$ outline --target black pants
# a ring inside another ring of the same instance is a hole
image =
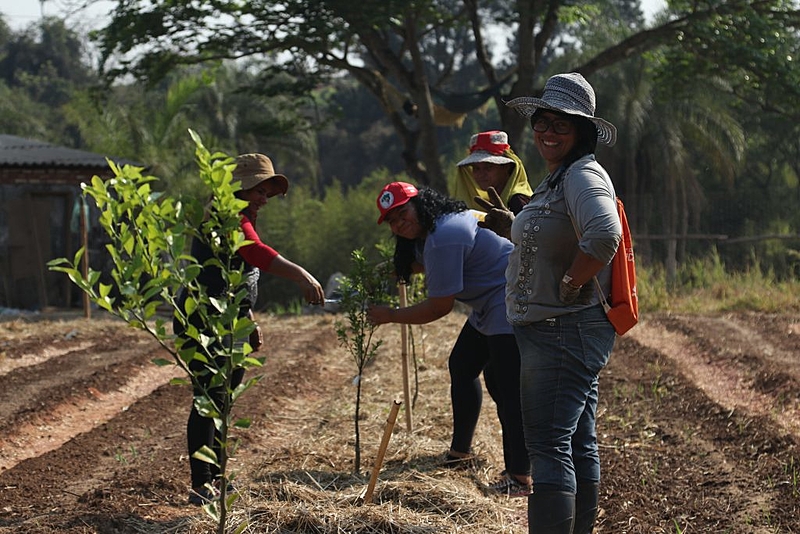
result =
[[[204,417],[198,413],[192,401],[192,406],[187,423],[187,446],[190,460],[191,482],[191,488],[197,488],[214,481],[219,475],[219,469],[215,466],[204,461],[193,458],[193,454],[204,446],[211,448],[216,454],[219,460],[221,436],[215,425],[213,418]],[[193,386],[193,396],[203,395],[204,389],[208,387],[212,377],[212,373],[207,373],[199,377],[198,383]],[[226,393],[224,388],[216,387],[207,392],[217,406],[221,409],[224,403]],[[232,389],[241,384],[244,376],[244,369],[238,369],[233,372],[231,384]],[[207,367],[202,361],[192,360],[189,364],[190,370],[195,374],[202,372]],[[184,331],[183,326],[176,319],[173,323],[173,332],[180,337]],[[195,340],[189,339],[184,342],[183,348],[189,348],[196,345]],[[224,363],[219,357],[215,362],[220,368]],[[194,324],[201,330],[202,325]],[[216,351],[211,349],[212,354]]]
[[[191,488],[197,488],[212,481],[219,476],[219,469],[214,465],[201,460],[195,459],[192,455],[202,447],[207,446],[213,450],[219,460],[220,456],[220,446],[221,436],[214,423],[213,418],[204,417],[198,413],[193,402],[187,423],[187,444],[190,461],[191,479]],[[225,388],[217,387],[208,391],[209,396],[213,399],[216,405],[221,409],[225,399]],[[208,374],[200,378],[201,387],[195,386],[192,391],[194,396],[203,395],[203,387],[207,387],[212,375]],[[236,387],[242,382],[244,375],[244,369],[236,369],[232,374],[231,389]],[[204,367],[203,363],[195,360],[190,363],[190,369],[196,372]],[[221,366],[222,362],[216,362]]]
[[[498,417],[501,425],[505,468],[509,473],[519,475],[531,474],[530,464],[523,435],[520,396],[520,358],[515,336],[511,334],[488,336],[481,334],[466,321],[449,356],[449,368],[451,380],[451,397],[453,413],[453,435],[451,445],[452,450],[465,453],[470,451],[482,404],[482,389],[479,376],[483,372],[487,390],[496,404]]]

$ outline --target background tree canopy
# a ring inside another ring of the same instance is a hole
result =
[[[557,72],[580,71],[597,89],[598,113],[619,127],[618,145],[598,151],[628,209],[641,261],[663,264],[673,276],[679,263],[717,247],[723,260],[742,270],[760,263],[782,276],[796,276],[798,269],[799,132],[798,3],[793,1],[669,1],[667,10],[646,25],[637,0],[559,1],[434,0],[354,2],[347,0],[257,1],[253,2],[119,1],[107,26],[94,35],[101,63],[91,66],[75,32],[49,18],[19,34],[0,26],[0,86],[8,114],[2,114],[4,131],[144,161],[173,189],[197,195],[187,126],[199,132],[208,146],[232,152],[268,152],[293,183],[288,201],[271,206],[266,235],[284,253],[315,268],[320,281],[342,266],[324,260],[341,247],[341,257],[386,234],[374,225],[374,197],[382,183],[400,177],[445,191],[472,133],[486,129],[507,130],[534,186],[546,174],[525,121],[502,103],[511,97],[540,94],[546,78]]]

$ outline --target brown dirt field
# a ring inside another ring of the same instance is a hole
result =
[[[362,474],[354,475],[354,362],[335,339],[333,314],[258,318],[268,333],[264,379],[242,398],[236,412],[253,418],[252,428],[236,432],[241,444],[233,464],[242,498],[233,505],[233,522],[249,521],[244,532],[415,532],[526,532],[525,500],[486,495],[482,486],[498,475],[501,453],[494,406],[486,394],[475,447],[482,460],[472,470],[454,471],[441,468],[437,461],[449,444],[449,389],[446,358],[465,316],[457,313],[413,331],[418,387],[411,433],[401,409],[371,506],[358,506],[358,496],[366,487],[392,400],[403,398],[398,327],[382,327],[378,332],[386,342],[363,378],[361,418]],[[619,340],[602,378],[598,427],[604,465],[598,533],[800,533],[800,315],[730,314],[712,315],[648,314],[632,332]],[[191,398],[188,389],[167,384],[175,369],[155,367],[149,360],[162,352],[151,338],[111,319],[51,319],[0,321],[0,532],[35,534],[213,532],[213,526],[200,509],[186,504],[188,476],[184,426]]]

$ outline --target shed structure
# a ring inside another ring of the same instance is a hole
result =
[[[43,310],[55,308],[66,308],[82,305],[80,292],[63,273],[48,271],[47,262],[58,257],[72,257],[81,245],[80,209],[81,201],[81,183],[88,182],[96,175],[106,179],[113,175],[107,161],[106,156],[10,135],[0,134],[0,307],[28,310]],[[91,268],[101,271],[105,258],[102,241],[104,233],[97,226],[96,217],[86,217]],[[119,164],[137,164],[133,161],[108,157]]]

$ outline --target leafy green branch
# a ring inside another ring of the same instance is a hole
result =
[[[361,462],[359,425],[363,374],[366,367],[375,357],[378,349],[382,344],[382,340],[374,340],[374,334],[378,327],[368,320],[367,309],[369,304],[382,304],[394,302],[388,290],[390,262],[383,261],[376,265],[367,259],[363,249],[352,251],[352,268],[349,274],[342,279],[341,285],[342,299],[339,308],[344,312],[347,322],[339,321],[335,323],[337,337],[341,346],[345,347],[352,356],[356,364],[358,371],[354,381],[357,389],[354,420],[355,428],[355,456],[354,471],[359,474]]]
[[[194,453],[194,457],[218,467],[220,474],[220,499],[203,507],[217,523],[219,534],[225,532],[228,511],[237,495],[227,495],[229,476],[226,465],[237,444],[229,437],[230,428],[249,428],[250,418],[232,419],[232,408],[241,395],[259,381],[259,375],[233,387],[235,371],[261,367],[265,359],[251,356],[252,348],[247,341],[255,326],[252,320],[241,314],[241,304],[247,293],[242,262],[233,262],[238,249],[247,244],[240,228],[240,212],[247,204],[234,196],[240,186],[232,181],[233,159],[222,153],[210,153],[195,133],[190,131],[196,146],[195,154],[201,180],[209,192],[209,203],[176,200],[152,188],[157,178],[143,174],[143,168],[110,164],[114,177],[105,182],[95,175],[82,191],[93,199],[100,213],[99,222],[110,239],[106,249],[112,261],[111,283],[101,282],[101,273],[90,269],[84,278],[79,268],[84,251],[80,249],[72,259],[60,258],[48,263],[51,270],[64,272],[96,305],[150,335],[172,356],[172,361],[157,357],[153,362],[159,365],[178,365],[189,379],[174,379],[171,383],[192,386],[203,393],[194,397],[194,405],[200,415],[212,418],[220,434],[219,454],[207,446]],[[221,294],[209,295],[206,288],[198,282],[198,277],[205,268],[217,268],[221,274],[224,289]],[[191,239],[201,239],[211,249],[211,258],[201,263],[187,252]],[[170,310],[172,322],[181,328],[182,336],[167,333],[167,319],[159,313],[165,307]],[[224,391],[221,406],[210,392],[220,388]],[[244,522],[235,529],[239,533],[247,526]]]

